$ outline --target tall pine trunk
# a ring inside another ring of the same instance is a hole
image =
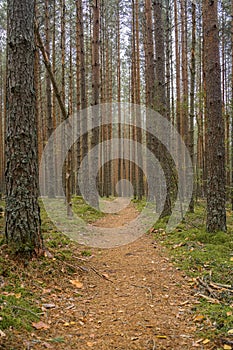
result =
[[[35,54],[34,31],[34,12],[35,4],[34,0],[8,0],[8,27],[7,50],[8,54],[7,59],[7,107],[6,134],[6,213],[5,234],[7,243],[16,251],[23,254],[31,255],[40,253],[43,247],[40,224],[40,212],[38,202],[38,180],[37,147],[37,133],[35,113],[36,104],[34,84],[34,64]]]
[[[226,231],[226,221],[225,198],[226,194],[225,185],[225,168],[224,121],[222,115],[221,77],[220,59],[219,50],[218,17],[217,8],[218,4],[218,0],[203,0],[203,19],[204,41],[204,73],[206,81],[206,149],[207,171],[207,232]]]

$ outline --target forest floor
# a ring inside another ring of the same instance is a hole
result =
[[[222,348],[206,337],[196,333],[207,320],[196,308],[200,302],[196,295],[194,279],[183,272],[174,264],[165,247],[149,233],[132,243],[124,246],[110,249],[84,248],[69,242],[58,234],[56,241],[49,245],[49,250],[44,258],[39,261],[33,261],[26,266],[11,262],[11,268],[3,273],[0,281],[3,292],[6,308],[9,298],[14,298],[15,303],[9,312],[20,312],[32,315],[31,328],[16,330],[14,326],[4,330],[0,335],[0,348],[6,350],[36,349],[73,350],[101,349],[106,350],[116,349],[121,350],[196,349],[231,349],[230,345],[224,344]],[[137,216],[136,205],[132,204],[117,214],[109,214],[95,221],[95,225],[102,227],[112,227],[122,225]],[[36,310],[28,305],[17,304],[17,300],[26,299],[29,295],[33,295],[33,304],[37,305]],[[7,259],[8,255],[7,248],[3,245],[1,249],[1,257]],[[14,293],[10,287],[14,282],[15,278]],[[163,230],[159,229],[158,234],[163,236]]]

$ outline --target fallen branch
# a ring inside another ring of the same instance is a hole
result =
[[[115,283],[113,281],[109,279],[106,275],[100,273],[92,266],[90,266],[90,269],[94,271],[97,275],[106,280],[112,283]]]
[[[13,309],[16,309],[30,313],[39,319],[40,319],[40,316],[38,315],[42,315],[45,313],[40,313],[36,314],[36,313],[30,310],[19,306],[11,305],[8,303],[7,304],[8,306]]]
[[[51,64],[47,55],[41,36],[39,30],[38,24],[36,22],[35,24],[35,31],[38,44],[38,46],[42,54],[45,66],[49,75],[54,91],[55,94],[61,110],[64,120],[68,118],[68,113],[67,113],[65,105],[62,100],[57,84],[55,80],[54,73],[53,75]]]
[[[200,278],[198,276],[197,280],[201,286],[205,288],[205,289],[213,299],[217,299],[217,297],[213,290],[211,289],[209,285]]]
[[[67,263],[67,262],[63,260],[58,257],[56,257],[58,260],[62,262],[62,263],[70,268],[71,268],[76,271],[79,269],[79,270],[84,271],[85,271],[82,267],[78,266],[77,267],[69,263]]]
[[[220,304],[220,302],[216,297],[215,299],[207,296],[203,294],[199,293],[195,294],[195,296],[197,296],[207,300],[209,302],[213,304]]]
[[[231,285],[227,285],[218,283],[214,283],[212,282],[211,281],[210,286],[216,289],[219,289],[231,292],[232,293],[233,293],[233,289]]]

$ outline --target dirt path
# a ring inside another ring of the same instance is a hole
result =
[[[186,278],[176,269],[167,256],[164,248],[154,243],[150,235],[145,235],[132,244],[112,249],[92,249],[93,256],[82,260],[74,260],[78,252],[74,252],[74,259],[73,265],[81,263],[83,272],[76,275],[76,287],[64,276],[63,280],[51,280],[51,286],[48,284],[42,294],[40,302],[44,304],[53,303],[55,307],[47,310],[41,320],[50,327],[46,330],[35,330],[29,339],[21,340],[27,345],[28,349],[81,350],[91,349],[104,350],[118,349],[125,350],[190,349],[194,349],[194,338],[195,326],[192,320],[191,308],[194,300]],[[100,220],[95,225],[113,225],[114,219],[117,225],[125,222],[135,215],[136,211],[134,207],[130,206],[123,211]],[[61,337],[65,341],[54,343],[48,340]]]

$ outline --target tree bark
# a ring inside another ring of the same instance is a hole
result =
[[[193,1],[192,6],[192,37],[191,58],[191,80],[190,85],[191,83],[190,90],[190,113],[189,134],[189,148],[191,160],[192,160],[193,168],[194,170],[194,129],[195,107],[195,88],[196,66],[196,14],[196,5]],[[191,200],[189,208],[192,213],[194,212],[194,195],[193,193]]]
[[[206,226],[208,232],[226,231],[226,219],[225,198],[226,194],[225,185],[225,168],[224,121],[222,115],[221,79],[221,74],[219,48],[218,21],[218,15],[217,10],[218,0],[203,0],[203,21],[204,43],[204,73],[206,81],[206,144],[207,174],[207,219]]]
[[[34,66],[35,53],[34,32],[34,14],[35,4],[34,0],[8,0],[8,15],[7,64],[7,109],[6,132],[6,210],[5,233],[6,241],[15,251],[24,255],[32,256],[34,254],[40,254],[43,249],[43,244],[40,223],[40,211],[38,201],[38,175],[37,142],[37,133],[35,111]]]

